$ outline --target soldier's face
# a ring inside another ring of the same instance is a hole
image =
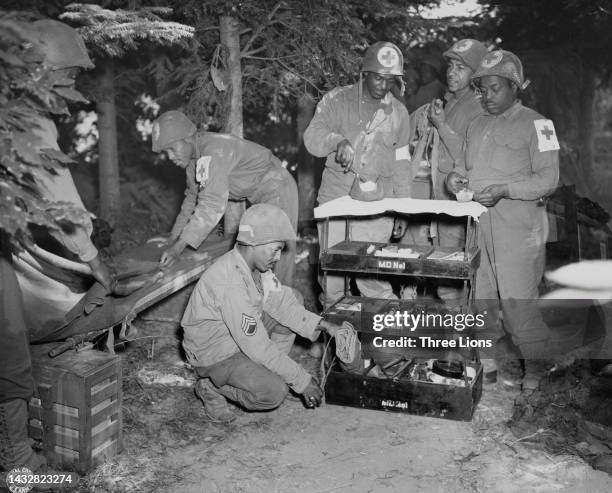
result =
[[[186,168],[191,160],[193,153],[193,145],[185,140],[182,140],[174,142],[165,149],[169,159],[173,162],[178,166],[182,168]]]
[[[473,73],[472,69],[467,66],[462,62],[451,58],[448,63],[447,72],[447,84],[449,92],[454,93],[460,92],[468,87],[470,83],[470,78]]]
[[[380,74],[372,72],[365,72],[365,82],[366,90],[373,99],[379,100],[385,97],[387,94],[395,84],[396,75]]]
[[[253,247],[253,260],[255,268],[260,272],[264,272],[273,268],[280,258],[281,252],[284,246],[284,242],[280,241],[273,242],[261,245],[257,245]]]
[[[482,104],[489,113],[493,115],[498,115],[510,108],[516,99],[517,93],[516,86],[508,79],[498,76],[486,76],[481,78],[478,85],[479,91],[482,96]]]
[[[53,74],[54,79],[58,78],[61,79],[60,85],[63,87],[74,88],[75,86],[75,80],[78,74],[80,69],[77,67],[71,67],[60,69],[46,67],[43,69]]]

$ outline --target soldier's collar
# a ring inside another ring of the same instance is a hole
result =
[[[501,114],[496,116],[498,117],[508,119],[515,115],[518,110],[522,107],[522,102],[518,99],[514,101],[514,102],[508,109]]]
[[[241,268],[244,272],[249,274],[250,276],[251,270],[246,261],[240,252],[237,247],[236,243],[231,251],[234,256],[236,260],[237,266]]]
[[[449,91],[446,91],[444,97],[445,101],[448,102],[455,101],[459,101],[473,97],[474,97],[475,93],[473,89],[468,89],[461,97],[457,97],[456,94]]]

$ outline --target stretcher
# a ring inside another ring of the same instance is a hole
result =
[[[109,352],[113,353],[115,326],[121,325],[120,338],[126,338],[131,323],[139,313],[196,281],[215,259],[231,249],[234,240],[215,236],[204,241],[198,250],[186,249],[177,261],[163,269],[159,269],[159,259],[163,251],[164,243],[154,241],[132,248],[113,258],[113,266],[116,273],[124,279],[133,276],[144,276],[148,279],[141,288],[124,297],[109,295],[99,283],[95,283],[81,298],[52,331],[30,338],[34,343],[56,342],[63,341],[50,352],[50,356],[56,356],[69,349],[107,332],[108,336],[106,345]]]

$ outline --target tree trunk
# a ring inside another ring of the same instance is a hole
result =
[[[306,94],[299,98],[298,103],[296,124],[297,136],[297,141],[299,148],[299,162],[297,170],[297,174],[299,201],[299,220],[300,228],[303,230],[307,223],[313,221],[313,211],[316,200],[317,183],[315,169],[317,160],[311,155],[307,151],[303,145],[303,135],[314,113],[316,103],[313,97],[308,94]]]
[[[230,94],[230,109],[225,128],[225,132],[230,133],[239,137],[243,137],[242,75],[240,56],[240,45],[239,24],[238,20],[230,16],[220,16],[220,40],[227,50],[228,54],[227,62],[230,79],[229,96]],[[224,232],[226,237],[233,236],[237,232],[240,219],[246,207],[245,201],[229,201],[224,218]]]
[[[230,16],[221,16],[220,21],[220,40],[227,50],[228,54],[228,69],[230,77],[230,109],[225,129],[225,131],[239,137],[243,137],[242,92],[242,77],[240,55],[240,48],[239,25],[238,20]]]
[[[109,60],[104,62],[99,80],[99,92],[96,105],[98,115],[99,149],[99,176],[100,198],[99,212],[101,217],[113,226],[120,210],[119,170],[118,161],[116,115],[114,78],[114,63]]]

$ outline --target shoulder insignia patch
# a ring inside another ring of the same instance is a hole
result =
[[[242,316],[241,327],[246,336],[251,336],[255,334],[257,329],[257,321],[252,317],[243,313]]]
[[[540,152],[559,150],[560,148],[553,122],[547,119],[539,119],[533,121],[538,139],[538,148]]]
[[[210,169],[210,165],[212,157],[210,156],[202,156],[197,160],[196,165],[196,177],[195,175],[196,182],[200,184],[200,186],[204,186],[209,178]]]

